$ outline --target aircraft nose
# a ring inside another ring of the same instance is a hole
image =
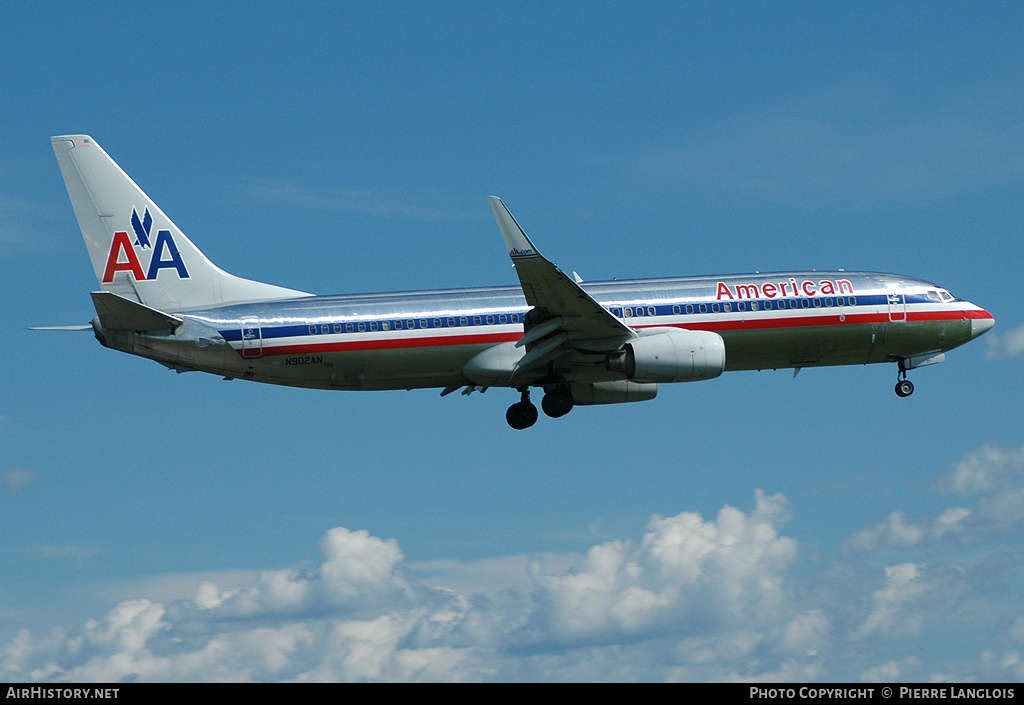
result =
[[[971,339],[976,338],[988,331],[995,325],[994,316],[985,310],[981,310],[978,316],[971,318]]]

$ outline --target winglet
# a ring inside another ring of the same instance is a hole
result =
[[[535,259],[541,256],[518,223],[499,198],[495,196],[490,196],[489,200],[493,210],[509,255],[513,262],[526,259]]]

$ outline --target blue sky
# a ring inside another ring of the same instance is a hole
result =
[[[7,8],[0,32],[0,107],[6,134],[0,171],[0,261],[6,314],[0,349],[0,680],[90,680],[1019,680],[1024,678],[1024,436],[1021,425],[1024,319],[1018,304],[1024,249],[1024,8],[1018,3],[822,3],[640,4],[344,3],[292,9],[276,4],[112,3],[87,11],[29,1]],[[897,399],[893,366],[729,374],[710,382],[665,387],[652,403],[590,408],[514,433],[502,417],[515,395],[498,389],[467,398],[428,391],[360,394],[283,389],[186,373],[101,348],[88,334],[28,332],[27,326],[84,323],[94,315],[87,293],[97,286],[47,137],[90,133],[218,265],[235,274],[321,294],[516,283],[485,196],[500,195],[545,255],[587,279],[840,267],[898,272],[936,282],[995,313],[997,328],[939,365],[915,371],[915,396]]]

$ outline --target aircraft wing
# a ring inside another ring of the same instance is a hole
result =
[[[525,316],[525,334],[516,347],[527,347],[527,352],[520,360],[513,375],[541,366],[572,350],[584,352],[607,352],[616,350],[627,340],[637,336],[635,331],[621,322],[583,290],[580,285],[539,253],[515,219],[498,197],[490,196],[490,201],[510,257],[518,275],[526,300],[532,308]]]

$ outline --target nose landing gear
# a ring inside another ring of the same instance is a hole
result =
[[[907,377],[906,361],[900,359],[899,366],[898,380],[895,387],[895,393],[901,398],[910,396],[914,390],[914,385]]]

